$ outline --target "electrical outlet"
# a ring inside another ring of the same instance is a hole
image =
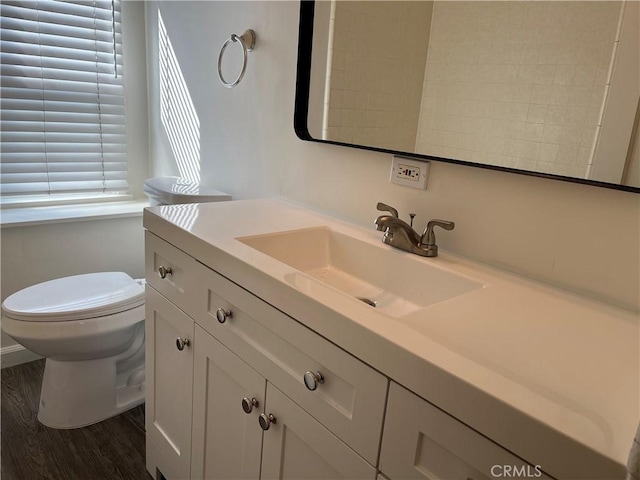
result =
[[[405,186],[424,190],[426,189],[429,166],[429,162],[425,162],[399,156],[393,156],[392,165],[390,178],[390,182]]]

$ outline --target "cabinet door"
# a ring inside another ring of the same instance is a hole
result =
[[[146,293],[146,353],[146,401],[145,424],[147,435],[154,443],[158,450],[162,465],[146,465],[154,478],[158,467],[166,477],[174,476],[181,479],[190,478],[192,395],[194,327],[194,321],[163,297],[152,288],[147,286]],[[177,349],[177,338],[190,341],[182,350]]]
[[[530,465],[421,398],[391,381],[384,430],[380,463],[380,470],[391,479],[440,480],[485,480],[497,478],[535,478],[539,480],[550,480],[541,470],[539,466]]]
[[[262,430],[259,425],[258,420],[265,394],[265,379],[236,355],[201,328],[196,326],[196,343],[194,365],[194,382],[192,459],[191,476],[196,479],[243,479],[254,480],[259,478],[262,441]],[[252,399],[256,400],[256,405],[250,404]],[[250,401],[242,405],[245,398]],[[245,408],[251,412],[246,413]]]
[[[265,414],[274,416],[275,420],[264,433],[261,480],[282,479],[302,480],[315,479],[319,480],[336,479],[368,479],[372,480],[376,478],[376,470],[344,443],[274,386],[268,383],[265,410]]]

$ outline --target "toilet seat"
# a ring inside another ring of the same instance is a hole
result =
[[[57,322],[88,319],[110,315],[132,309],[144,304],[144,288],[127,274],[120,272],[100,272],[60,278],[28,287],[8,297],[3,303],[4,312],[7,317],[16,320],[38,322]]]

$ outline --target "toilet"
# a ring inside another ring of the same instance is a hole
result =
[[[29,350],[46,358],[38,415],[39,421],[49,427],[63,429],[77,428],[93,424],[128,410],[144,402],[145,388],[144,359],[144,279],[134,279],[122,272],[98,272],[59,278],[28,287],[7,297],[3,303],[2,330]],[[145,181],[145,191],[149,196],[151,205],[164,205],[178,203],[195,203],[232,200],[230,195],[178,177],[155,177]]]
[[[1,328],[26,348],[46,358],[38,415],[40,422],[52,428],[77,428],[95,423],[134,407],[144,401],[144,286],[123,272],[101,272],[66,277],[45,282],[24,289],[8,297],[3,303],[4,316]]]

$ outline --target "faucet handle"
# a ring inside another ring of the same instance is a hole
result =
[[[456,223],[449,221],[436,219],[428,222],[427,226],[424,231],[421,238],[421,244],[429,246],[431,245],[435,245],[435,235],[433,230],[437,226],[449,231],[454,229]]]
[[[397,218],[398,218],[398,210],[388,205],[381,202],[378,202],[376,207],[378,211],[385,211],[389,212],[393,216]]]

